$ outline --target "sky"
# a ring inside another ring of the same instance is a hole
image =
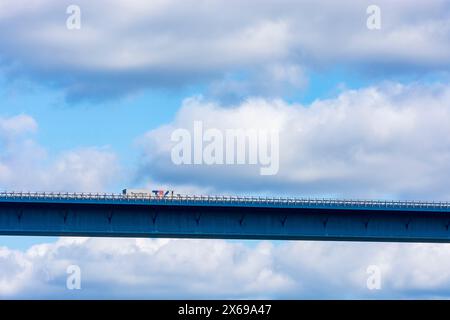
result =
[[[353,1],[259,0],[185,0],[101,0],[91,1],[39,0],[31,2],[0,0],[0,190],[33,191],[118,192],[125,188],[173,189],[180,193],[419,200],[450,200],[450,2],[446,0]],[[0,236],[0,298],[9,298],[269,298],[349,298],[450,298],[450,248],[445,244],[354,243],[348,242],[185,240],[167,239],[110,239]],[[191,132],[198,121],[206,128],[221,133],[231,130],[277,131],[278,165],[275,174],[262,175],[259,164],[176,165],[173,160],[174,132],[181,128]],[[81,290],[69,290],[66,285],[68,265],[81,267]],[[377,266],[381,272],[381,287],[374,291],[367,288],[368,267]]]

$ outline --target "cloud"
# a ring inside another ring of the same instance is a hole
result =
[[[224,104],[224,105],[241,101],[249,96],[279,97],[280,96],[287,97],[292,96],[299,91],[305,89],[308,84],[308,79],[305,71],[299,65],[277,64],[264,66],[249,75],[241,77],[234,77],[231,75],[225,75],[222,79],[211,82],[207,91],[206,95]]]
[[[2,269],[0,276],[0,296],[10,298],[177,298],[185,299],[202,298],[391,298],[410,298],[447,296],[450,282],[448,245],[426,244],[398,244],[307,242],[283,242],[279,243],[263,242],[247,243],[235,241],[209,240],[62,238],[56,242],[36,245],[24,252],[9,249],[4,247],[0,248],[0,258]],[[66,290],[67,267],[71,265],[79,265],[81,272],[81,290]],[[369,290],[366,283],[369,276],[367,269],[371,265],[379,268],[381,277],[381,290]]]
[[[22,114],[20,115],[8,118],[0,118],[0,133],[3,139],[10,140],[15,138],[16,136],[28,133],[34,133],[37,129],[37,124],[34,119],[26,115]]]
[[[448,186],[450,155],[450,85],[437,83],[428,85],[386,83],[357,90],[346,90],[334,98],[315,101],[309,105],[289,104],[282,100],[250,99],[242,103],[223,108],[213,102],[197,97],[187,99],[172,122],[146,133],[139,141],[142,152],[138,176],[173,186],[189,184],[220,193],[227,192],[277,195],[425,199],[446,200],[450,195],[450,190]],[[274,176],[260,176],[259,165],[176,165],[171,159],[171,152],[176,143],[170,140],[172,133],[180,127],[192,131],[194,121],[202,121],[204,130],[215,129],[222,133],[229,129],[279,130],[279,172]]]
[[[364,74],[423,73],[448,69],[450,58],[450,7],[445,0],[428,1],[378,1],[382,15],[381,30],[368,30],[366,26],[368,0],[356,4],[352,1],[303,1],[285,0],[281,1],[257,0],[242,2],[218,0],[199,5],[196,1],[159,0],[150,2],[141,0],[89,1],[77,1],[81,9],[81,30],[66,29],[66,8],[73,3],[69,1],[41,0],[27,6],[11,0],[4,0],[0,12],[0,58],[2,69],[10,79],[20,76],[63,88],[69,101],[113,99],[119,96],[148,88],[179,88],[184,86],[212,84],[210,91],[213,96],[284,95],[286,88],[299,89],[308,73],[343,65]]]
[[[46,185],[51,185],[56,184],[60,190],[73,190],[76,185],[77,190],[102,191],[120,176],[119,167],[117,160],[117,156],[112,152],[106,148],[98,148],[93,147],[77,149],[65,152],[56,159],[49,171],[53,173],[51,178]]]
[[[38,143],[35,136],[38,126],[35,120],[30,116],[24,114],[16,116],[0,118],[0,185],[2,190],[33,191],[105,191],[120,176],[119,166],[116,155],[106,147],[85,147],[65,151],[54,157],[49,156],[47,150]]]

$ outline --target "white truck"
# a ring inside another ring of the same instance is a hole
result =
[[[160,198],[171,197],[175,196],[174,195],[174,191],[172,190],[156,190],[136,189],[123,189],[121,193],[125,196],[138,197],[148,197],[152,196]]]

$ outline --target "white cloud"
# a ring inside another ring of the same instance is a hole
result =
[[[20,115],[8,118],[0,118],[0,133],[3,139],[7,139],[9,140],[14,138],[15,136],[35,132],[37,129],[37,124],[33,118],[27,115],[22,114]]]
[[[71,297],[71,293],[65,290],[65,273],[68,265],[75,264],[80,266],[82,273],[82,288],[81,295],[87,297],[103,296],[118,297],[122,296],[139,297],[151,296],[156,297],[161,295],[169,297],[182,294],[193,296],[227,294],[231,296],[249,295],[268,291],[277,292],[291,285],[289,278],[271,269],[271,245],[263,243],[251,250],[241,244],[222,241],[173,241],[166,239],[155,240],[143,239],[86,239],[74,241],[70,239],[62,239],[55,243],[34,246],[26,252],[11,251],[5,248],[3,255],[5,262],[11,265],[11,273],[2,273],[3,277],[0,288],[0,295],[34,296],[34,292],[43,293],[51,297],[55,292]],[[33,266],[31,274],[22,270],[21,265]],[[236,291],[236,284],[240,282],[240,288]],[[24,272],[27,276],[20,277]]]
[[[124,93],[150,87],[176,87],[181,85],[204,84],[213,79],[212,93],[222,96],[230,90],[237,90],[233,95],[254,94],[257,89],[259,95],[283,94],[287,85],[297,88],[299,79],[312,70],[322,71],[324,67],[347,66],[369,76],[374,73],[418,72],[448,69],[450,58],[450,8],[446,0],[425,1],[376,1],[382,12],[382,30],[372,31],[366,28],[366,9],[372,2],[339,1],[253,0],[247,2],[218,0],[200,4],[195,1],[162,0],[158,1],[78,1],[82,15],[81,30],[66,30],[67,7],[71,1],[43,0],[26,7],[16,1],[4,0],[0,12],[0,54],[4,71],[10,74],[23,74],[64,87],[71,99],[94,98],[111,98]],[[264,68],[290,70],[288,78],[295,81],[287,81],[285,71],[282,77],[268,77],[262,82]],[[228,76],[242,78],[242,82],[229,81]]]
[[[0,118],[0,185],[2,190],[37,191],[105,191],[118,177],[120,172],[116,156],[109,148],[87,147],[65,151],[54,157],[49,156],[46,149],[37,143],[35,135],[38,129],[36,121],[28,115],[20,115]]]
[[[101,191],[103,190],[120,176],[119,167],[116,155],[107,149],[97,148],[83,148],[83,149],[68,151],[63,153],[48,170],[52,173],[51,178],[51,182],[47,182],[47,185],[56,184],[60,189],[67,190],[72,190],[76,186],[78,190]]]
[[[382,85],[344,91],[335,98],[324,100],[317,100],[309,105],[289,104],[281,100],[250,99],[240,104],[224,108],[200,98],[187,98],[173,122],[149,132],[141,138],[142,154],[139,175],[148,177],[165,184],[191,184],[217,192],[266,193],[284,195],[310,195],[323,196],[428,199],[446,200],[450,195],[448,180],[450,149],[450,84],[402,85],[394,83],[387,83]],[[227,129],[277,129],[280,133],[280,172],[274,176],[259,176],[259,166],[213,165],[174,165],[171,160],[171,149],[175,143],[170,140],[171,133],[178,128],[192,129],[194,121],[202,121],[204,128],[216,128],[223,131]]]
[[[35,245],[25,252],[1,248],[0,255],[2,270],[0,277],[0,296],[22,298],[240,298],[403,298],[446,296],[450,282],[448,245],[426,244],[393,244],[314,242],[245,242],[214,240],[122,239],[82,238],[78,239],[63,238],[54,243]],[[81,268],[81,291],[66,290],[67,267],[74,264]],[[366,286],[368,275],[366,271],[369,265],[377,265],[381,271],[381,291],[369,291]]]
[[[308,79],[305,70],[298,65],[297,64],[274,64],[263,66],[257,70],[247,78],[242,79],[233,77],[232,75],[225,75],[221,80],[212,81],[208,87],[207,95],[225,104],[241,100],[249,96],[279,97],[278,96],[288,97],[306,88],[308,84]]]

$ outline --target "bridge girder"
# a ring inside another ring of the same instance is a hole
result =
[[[386,241],[417,242],[450,242],[450,212],[441,212],[410,210],[375,210],[323,208],[274,207],[254,206],[183,205],[166,203],[162,204],[140,204],[88,203],[64,201],[56,202],[28,201],[0,201],[0,235],[86,236],[99,237],[148,237],[193,238],[248,239],[302,240]]]

